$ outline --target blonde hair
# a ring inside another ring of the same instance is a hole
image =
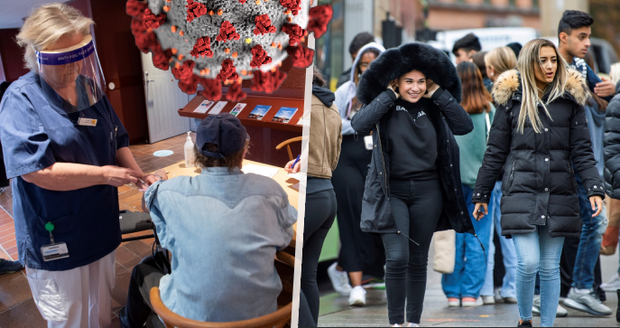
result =
[[[484,61],[486,66],[492,66],[495,70],[495,75],[499,76],[504,72],[515,68],[517,60],[516,56],[513,50],[508,47],[503,47],[495,48],[487,53],[484,57]]]
[[[610,66],[610,75],[611,79],[614,84],[617,84],[620,79],[620,61],[619,63],[615,63]]]
[[[26,20],[17,37],[17,42],[20,47],[24,48],[24,57],[25,67],[34,72],[38,72],[38,68],[36,56],[36,51],[42,50],[58,41],[61,37],[75,33],[80,33],[84,35],[90,34],[90,27],[94,24],[93,20],[84,16],[75,8],[62,3],[53,3],[41,6],[33,10]]]
[[[543,39],[535,39],[525,44],[521,51],[517,64],[517,69],[520,73],[523,98],[518,120],[518,131],[523,134],[526,121],[530,121],[535,132],[540,134],[543,127],[538,112],[538,103],[541,103],[547,116],[552,119],[548,110],[547,105],[564,95],[566,91],[566,86],[568,73],[567,68],[568,66],[551,41]],[[553,81],[543,90],[543,94],[549,94],[545,104],[538,95],[536,83],[535,72],[536,67],[542,69],[542,64],[540,61],[540,52],[542,47],[550,47],[555,51],[557,58],[557,69]]]

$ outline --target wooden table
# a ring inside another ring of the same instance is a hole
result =
[[[299,181],[293,178],[291,178],[283,168],[278,168],[278,172],[271,178],[274,180],[283,188],[288,196],[289,203],[298,209],[298,205],[299,193],[297,189],[293,188],[293,185],[297,184]],[[191,168],[187,168],[184,161],[182,161],[168,166],[163,169],[168,173],[168,178],[172,178],[178,176],[196,176],[200,174],[201,170],[195,167]],[[258,162],[248,160],[244,160],[243,165],[255,164],[255,165],[274,168],[275,166],[265,164]],[[295,231],[290,246],[295,248],[296,240],[296,223],[293,227]]]

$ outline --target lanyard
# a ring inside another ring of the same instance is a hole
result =
[[[51,222],[47,222],[45,225],[45,230],[47,230],[49,232],[51,244],[54,244],[55,242],[52,233],[53,229],[54,231],[55,225]]]

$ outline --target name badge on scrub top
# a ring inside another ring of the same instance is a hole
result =
[[[66,243],[62,242],[58,243],[55,242],[52,233],[55,227],[53,223],[49,222],[45,224],[45,229],[49,232],[51,244],[45,245],[40,248],[42,255],[44,261],[46,262],[61,259],[68,258],[69,254],[68,249]]]
[[[78,125],[83,126],[88,126],[95,127],[97,123],[97,119],[88,118],[82,117],[81,116],[78,120]]]
[[[57,243],[46,245],[41,247],[41,251],[43,259],[46,262],[66,258],[70,257],[66,243],[62,242],[61,243]]]

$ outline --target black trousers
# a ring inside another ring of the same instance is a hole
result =
[[[306,299],[309,312],[300,307],[299,327],[312,327],[317,325],[320,305],[319,290],[317,283],[317,268],[320,255],[325,238],[334,221],[336,214],[336,197],[333,190],[328,190],[306,195],[306,202],[304,222],[304,237],[302,267],[301,286],[302,291]],[[310,319],[306,316],[310,314]]]
[[[431,240],[443,209],[443,198],[440,180],[430,180],[426,181],[390,181],[390,203],[394,220],[401,233],[381,234],[385,248],[386,260],[386,289],[388,305],[389,324],[404,324],[404,313],[405,301],[407,301],[407,321],[419,324],[422,312],[426,286],[427,274],[428,254]],[[414,244],[409,238],[418,243],[419,245]]]
[[[365,273],[380,277],[383,277],[383,265],[385,261],[383,253],[383,246],[379,236],[362,232],[360,226],[362,202],[364,190],[364,185],[372,154],[370,150],[365,149],[363,138],[358,136],[357,140],[351,135],[344,135],[342,141],[341,152],[338,165],[332,176],[332,182],[337,199],[337,220],[340,236],[341,246],[338,263],[345,271],[350,272],[364,271]]]
[[[149,317],[153,312],[150,300],[150,289],[159,285],[161,279],[165,274],[158,268],[145,264],[139,264],[133,268],[128,293],[127,302],[124,315],[120,313],[121,321],[121,326],[125,328],[142,327],[147,321]],[[155,325],[160,324],[157,328],[164,328],[164,325],[158,320],[154,320]]]

